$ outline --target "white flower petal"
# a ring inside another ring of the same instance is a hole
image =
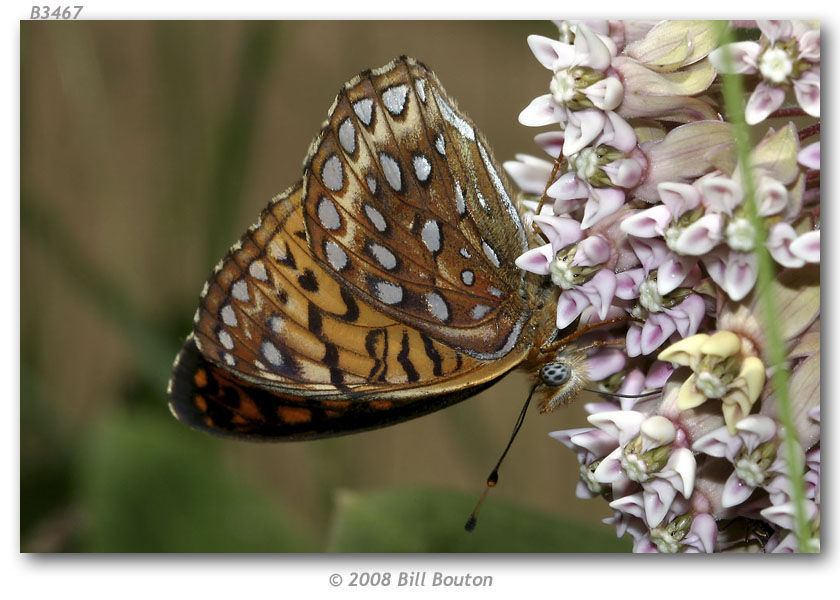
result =
[[[793,33],[793,24],[788,20],[757,20],[756,23],[760,30],[768,39],[771,44],[779,40],[786,40],[790,38]]]
[[[659,525],[667,515],[676,496],[677,490],[670,485],[663,481],[654,481],[649,485],[645,485],[643,493],[643,497],[645,513],[645,520],[650,527],[655,527]]]
[[[693,451],[716,457],[727,458],[731,463],[734,459],[736,454],[743,444],[743,440],[738,436],[729,433],[728,428],[724,426],[714,430],[696,440],[692,446]]]
[[[591,305],[598,311],[598,315],[601,320],[604,320],[615,296],[616,286],[616,275],[611,269],[602,269],[596,273],[594,277],[588,282],[579,288],[587,297]]]
[[[609,412],[603,412],[591,415],[587,419],[591,424],[600,429],[619,441],[619,444],[623,445],[638,434],[642,423],[648,417],[644,414],[636,411],[613,411]]]
[[[627,363],[627,359],[625,355],[622,351],[615,349],[605,349],[590,357],[587,362],[588,366],[588,377],[593,381],[600,381],[622,370]]]
[[[820,31],[818,28],[808,30],[798,34],[797,36],[799,51],[799,58],[807,61],[816,62],[820,62],[821,40]]]
[[[609,503],[610,507],[625,514],[641,519],[645,519],[644,504],[641,492],[639,493],[620,497]]]
[[[673,320],[664,314],[650,314],[642,327],[641,338],[641,350],[642,354],[646,355],[651,353],[661,346],[676,330],[676,325]]]
[[[563,248],[580,240],[584,235],[578,222],[572,218],[541,215],[535,215],[532,220],[539,225],[541,230],[546,236],[555,253]]]
[[[563,155],[569,156],[578,152],[595,140],[602,131],[607,118],[604,112],[598,109],[586,109],[567,113],[568,118],[565,131],[566,135],[563,148]],[[522,115],[520,115],[520,122],[527,124],[522,121]]]
[[[776,262],[783,266],[790,268],[797,268],[805,265],[805,260],[793,254],[790,248],[791,243],[797,238],[796,233],[792,226],[785,222],[778,222],[770,228],[766,245],[771,255]]]
[[[587,430],[579,432],[571,437],[571,442],[576,445],[587,449],[592,455],[600,458],[606,456],[617,447],[617,441],[606,433],[596,428],[587,428]]]
[[[785,93],[784,89],[760,82],[756,87],[750,97],[745,110],[745,120],[750,125],[754,125],[763,121],[772,113],[780,107],[784,101]]]
[[[565,134],[561,131],[547,131],[535,135],[534,142],[544,150],[548,154],[555,159],[561,155],[563,145],[565,138]]]
[[[517,267],[526,271],[540,275],[548,275],[550,271],[549,266],[554,259],[555,253],[550,243],[527,251],[514,260]]]
[[[612,58],[615,54],[616,50],[612,42],[609,38],[603,38],[599,36],[583,23],[579,23],[576,27],[575,45],[576,63],[590,67],[595,70],[602,71],[606,70],[610,65]]]
[[[653,415],[642,422],[640,429],[641,433],[652,440],[657,443],[656,447],[672,442],[676,434],[676,429],[673,423],[668,419],[661,415]]]
[[[712,51],[709,55],[709,60],[718,72],[723,73],[740,73],[744,74],[757,72],[757,65],[758,57],[761,51],[761,47],[757,42],[745,41],[725,45]],[[728,51],[731,57],[727,62],[725,55]],[[731,65],[726,64],[731,61]]]
[[[583,218],[581,222],[581,228],[586,229],[613,214],[624,204],[625,198],[625,194],[623,190],[612,188],[593,188],[590,193],[590,197],[585,206]]]
[[[644,210],[639,211],[624,218],[620,224],[620,229],[624,232],[635,236],[648,238],[662,236],[666,227],[670,224],[672,217],[670,210],[664,205],[658,205]]]
[[[629,358],[641,355],[642,351],[641,346],[641,340],[642,328],[634,323],[628,328],[625,341],[625,350]]]
[[[593,478],[600,483],[608,484],[627,478],[621,466],[621,460],[622,448],[618,447],[609,454],[600,462],[598,466],[592,474]]]
[[[527,42],[534,55],[543,66],[553,71],[570,66],[575,55],[575,51],[572,46],[544,36],[536,35],[528,35]]]
[[[668,463],[668,468],[672,469],[678,474],[682,484],[681,488],[677,488],[685,498],[689,498],[693,492],[697,466],[695,456],[691,450],[683,447],[673,451]]]
[[[722,506],[727,508],[740,505],[746,501],[752,494],[755,488],[749,485],[742,480],[733,471],[725,483],[721,499]]]
[[[626,300],[630,300],[639,297],[639,285],[645,278],[645,273],[643,268],[636,268],[616,274],[616,289],[615,293],[616,297]]]
[[[787,207],[789,200],[789,195],[787,190],[782,183],[766,176],[761,182],[756,191],[756,202],[760,216],[769,216],[779,213]]]
[[[820,142],[818,141],[807,146],[798,153],[797,159],[800,164],[810,169],[819,170],[820,168]]]
[[[519,155],[515,161],[505,161],[502,166],[508,174],[513,179],[515,184],[523,191],[527,193],[538,195],[542,194],[549,180],[553,166],[551,162],[533,157],[527,157]]]
[[[577,250],[571,264],[573,266],[595,266],[605,263],[609,260],[611,253],[610,245],[606,240],[599,235],[591,235],[579,243]]]
[[[752,289],[757,279],[757,267],[755,253],[749,253],[730,251],[728,259],[726,263],[726,269],[724,277],[724,288],[729,296],[734,301],[738,301],[744,298]]]
[[[665,313],[672,319],[676,326],[677,331],[681,337],[685,338],[695,334],[699,327],[700,323],[705,315],[706,308],[705,303],[701,296],[697,294],[690,294],[685,300],[675,307],[671,309],[665,309]]]
[[[589,187],[577,177],[576,173],[572,172],[568,172],[559,177],[547,190],[547,195],[552,198],[560,200],[573,199],[582,199],[587,198],[589,194]]]
[[[722,238],[723,219],[721,215],[712,213],[705,215],[684,229],[672,245],[675,251],[683,255],[692,256],[701,256],[706,254],[719,244]]]
[[[518,118],[521,124],[527,126],[542,126],[557,123],[561,123],[565,121],[566,114],[564,110],[556,104],[550,94],[546,94],[535,98],[526,108],[522,110]]]
[[[760,511],[761,515],[769,521],[785,529],[794,529],[794,519],[795,511],[793,502],[788,502],[783,504],[772,506],[764,509]],[[816,503],[807,499],[804,503],[806,519],[810,521],[815,517],[819,509]]]
[[[715,545],[718,532],[717,523],[712,515],[706,513],[702,513],[695,516],[690,529],[690,533],[687,538],[696,536],[697,541],[696,545],[698,550],[706,553],[710,553],[714,552]]]
[[[820,78],[818,70],[812,70],[803,74],[803,76],[793,82],[794,93],[800,106],[807,113],[812,116],[820,118]]]
[[[790,251],[796,256],[810,263],[820,263],[820,231],[816,230],[804,234],[800,236],[790,244]]]
[[[586,295],[574,289],[563,291],[558,299],[556,313],[556,328],[563,329],[573,322],[590,303]]]
[[[743,202],[743,192],[740,184],[728,177],[719,176],[704,178],[700,184],[703,197],[707,206],[713,211],[726,214],[732,216],[733,210]]]
[[[755,436],[756,442],[750,445],[752,450],[760,444],[768,441],[775,436],[777,429],[776,423],[772,418],[762,415],[750,415],[737,422],[735,426],[738,431]]]
[[[698,260],[693,257],[683,257],[674,255],[660,265],[657,271],[657,289],[660,295],[666,295],[681,285]]]
[[[674,218],[677,218],[686,212],[695,209],[700,203],[700,192],[693,186],[688,184],[672,182],[664,182],[657,185],[657,190],[661,199],[663,204],[667,206]]]
[[[603,126],[603,132],[593,146],[607,145],[611,146],[626,154],[630,154],[636,148],[637,140],[633,127],[623,118],[614,111],[606,111],[606,120]]]

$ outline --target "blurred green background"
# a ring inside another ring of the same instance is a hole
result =
[[[173,358],[191,326],[199,291],[211,268],[271,198],[299,178],[302,159],[341,84],[362,69],[379,66],[404,53],[426,62],[486,135],[500,161],[520,152],[536,153],[533,133],[515,120],[520,110],[547,87],[548,74],[533,58],[524,40],[529,33],[557,34],[551,22],[314,21],[310,22],[21,22],[21,551],[31,552],[614,552],[630,548],[599,520],[611,514],[605,502],[576,499],[577,463],[572,453],[546,436],[552,430],[586,425],[581,403],[541,418],[533,411],[501,471],[501,482],[487,502],[477,531],[467,536],[461,528],[508,436],[526,392],[526,376],[517,372],[488,391],[447,410],[395,427],[332,440],[282,444],[250,444],[214,438],[178,424],[167,410],[165,390]]]

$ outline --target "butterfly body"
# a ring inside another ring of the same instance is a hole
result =
[[[417,61],[402,57],[380,69],[364,72],[344,84],[306,158],[302,181],[273,200],[217,266],[201,294],[193,330],[176,360],[169,388],[170,408],[179,421],[219,435],[260,440],[297,440],[339,435],[380,427],[432,412],[477,393],[525,362],[548,360],[538,351],[554,332],[554,311],[546,312],[546,291],[540,279],[517,268],[513,260],[529,247],[529,238],[500,169],[482,135],[445,92],[433,73]]]

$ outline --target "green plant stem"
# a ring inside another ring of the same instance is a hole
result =
[[[791,488],[790,493],[794,507],[795,531],[800,552],[809,552],[810,532],[804,506],[803,465],[792,412],[789,384],[790,374],[780,327],[781,321],[775,297],[769,291],[776,276],[775,267],[766,245],[768,233],[765,221],[759,216],[755,202],[755,187],[750,159],[750,155],[753,145],[750,136],[750,129],[745,120],[744,109],[745,93],[740,75],[722,74],[724,103],[728,120],[733,126],[733,133],[740,169],[747,213],[755,231],[755,253],[758,266],[757,291],[767,343],[767,353],[774,397],[778,405],[778,415],[785,432],[782,446],[787,464]],[[734,41],[726,22],[721,22],[720,35],[721,45]],[[732,56],[725,52],[726,70],[732,72]]]

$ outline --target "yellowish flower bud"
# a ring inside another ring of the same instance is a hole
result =
[[[659,353],[658,359],[684,366],[688,366],[694,369],[700,361],[700,349],[705,342],[711,337],[706,334],[697,334],[678,341]]]

